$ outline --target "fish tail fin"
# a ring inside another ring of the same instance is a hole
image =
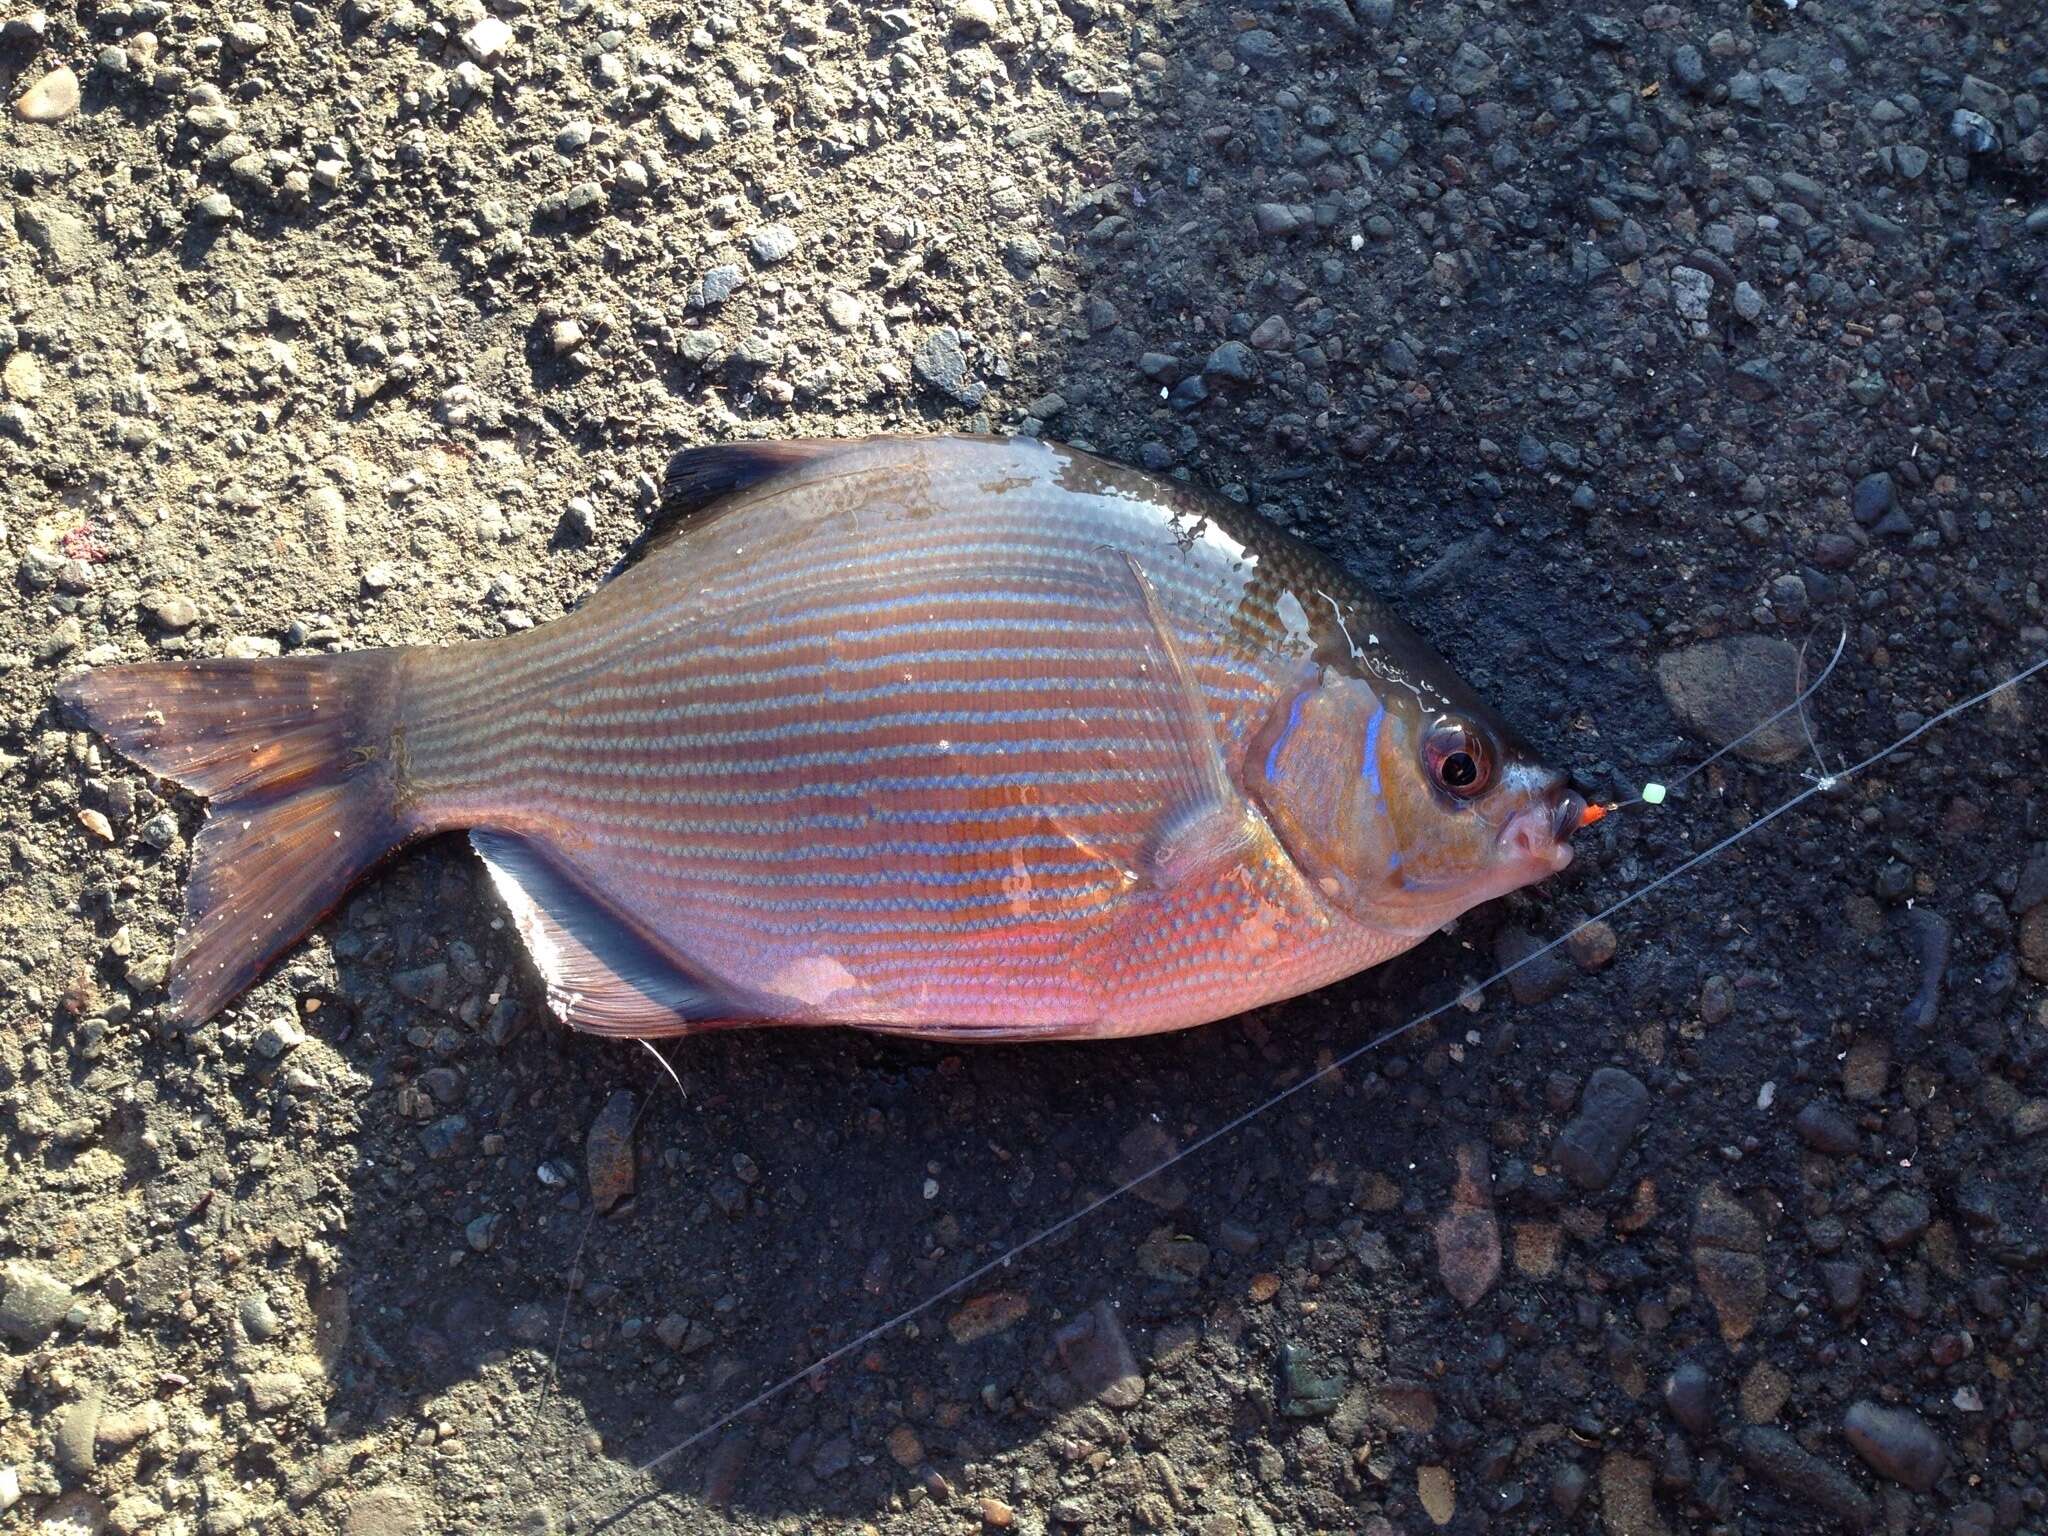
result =
[[[207,1020],[257,979],[270,961],[330,909],[353,882],[421,827],[404,794],[403,739],[394,728],[401,651],[388,649],[327,656],[248,660],[216,659],[113,666],[73,676],[59,686],[59,698],[75,715],[142,768],[207,796],[210,809],[193,845],[184,922],[169,974],[165,1013],[187,1025]]]

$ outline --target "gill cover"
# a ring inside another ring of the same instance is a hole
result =
[[[1562,777],[1538,766],[1490,720],[1447,710],[1400,683],[1326,669],[1278,707],[1252,742],[1245,761],[1246,784],[1295,862],[1326,897],[1358,922],[1410,934],[1427,932],[1482,901],[1554,872],[1568,856],[1552,830]]]

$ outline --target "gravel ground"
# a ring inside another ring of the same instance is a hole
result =
[[[109,0],[1,16],[0,413],[8,596],[0,608],[0,1135],[0,1527],[75,1532],[1190,1531],[2018,1532],[2048,1530],[2048,767],[2040,689],[2009,695],[1787,817],[1706,871],[1345,1070],[658,1470],[631,1469],[791,1372],[1802,788],[1808,745],[1789,731],[1591,834],[1573,871],[1346,987],[1186,1035],[1125,1044],[961,1051],[805,1032],[720,1035],[651,1056],[555,1029],[470,856],[452,841],[398,861],[221,1021],[175,1034],[151,1016],[198,806],[108,760],[51,709],[52,680],[81,662],[449,640],[542,622],[589,591],[645,518],[668,453],[722,437],[955,428],[1039,431],[1244,496],[1392,594],[1503,709],[1596,787],[1670,776],[1782,698],[1807,635],[1849,645],[1815,712],[1827,760],[1859,756],[2048,648],[2042,489],[2048,450],[2048,27],[2035,0],[1714,0],[1581,11],[1551,0],[942,0],[937,4],[464,0]]]

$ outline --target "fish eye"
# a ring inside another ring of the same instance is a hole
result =
[[[1442,721],[1426,737],[1425,755],[1432,781],[1445,792],[1461,799],[1468,799],[1486,791],[1492,780],[1492,756],[1481,736],[1469,727],[1456,721]]]

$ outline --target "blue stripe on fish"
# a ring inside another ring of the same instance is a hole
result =
[[[1307,698],[1307,691],[1297,693],[1291,705],[1286,725],[1274,742],[1269,752],[1265,767],[1265,776],[1269,782],[1277,780],[1279,773],[1279,759],[1293,733],[1300,723],[1301,712]]]
[[[1385,704],[1380,704],[1367,723],[1362,763],[1362,771],[1369,788],[1374,796],[1384,801],[1384,793],[1378,756],[1378,743],[1386,712]]]

